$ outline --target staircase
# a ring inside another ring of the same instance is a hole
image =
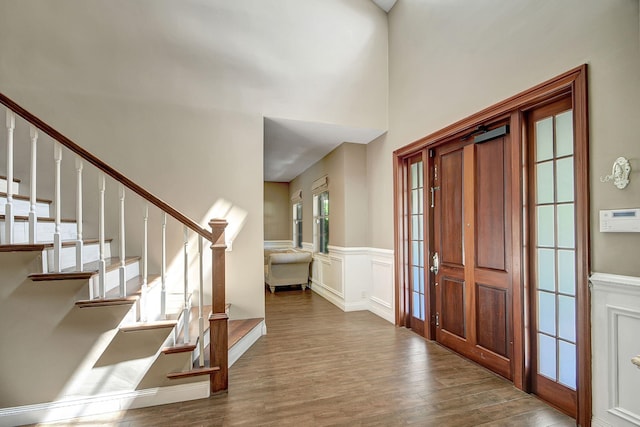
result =
[[[211,220],[207,230],[86,151],[1,93],[0,102],[6,106],[6,169],[0,179],[0,319],[3,327],[0,357],[0,426],[56,420],[131,407],[147,406],[205,397],[228,389],[228,306],[225,302],[225,220]],[[126,255],[125,196],[140,197],[145,207],[140,219],[143,234],[142,255]],[[167,218],[184,229],[184,277],[170,278],[166,271],[166,240]],[[51,201],[41,197],[37,193],[38,143],[53,143],[54,194]],[[14,176],[14,134],[21,125],[30,135],[30,166],[26,185]],[[148,239],[149,208],[158,210],[161,218],[161,265],[157,274],[149,274]],[[63,156],[72,159],[76,180],[71,190],[75,195],[75,218],[61,218],[61,205],[70,200],[61,198]],[[107,238],[105,233],[105,196],[107,178],[118,186],[118,236]],[[96,238],[84,238],[83,198],[92,193],[91,200],[99,200]],[[97,169],[98,185],[94,192],[82,184],[85,164]],[[204,277],[210,274],[211,305],[205,305]],[[189,253],[195,240],[197,253]],[[260,326],[260,318],[249,330]]]

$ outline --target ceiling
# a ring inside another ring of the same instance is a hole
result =
[[[275,182],[289,182],[299,175],[338,146],[345,142],[367,144],[383,134],[384,130],[374,129],[356,128],[332,124],[264,117],[264,180]]]
[[[289,182],[344,142],[367,144],[384,133],[385,130],[356,128],[332,124],[300,121],[269,117],[264,118],[264,180],[275,182]],[[371,0],[379,7],[387,13],[395,5],[396,0]]]
[[[388,13],[395,4],[397,0],[372,0],[375,4]]]

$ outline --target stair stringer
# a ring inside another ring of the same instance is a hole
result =
[[[93,413],[94,414],[126,408],[148,406],[207,397],[209,393],[208,377],[175,380],[168,384],[167,373],[185,370],[190,361],[190,353],[180,357],[160,358],[161,349],[175,342],[176,329],[181,331],[181,319],[171,328],[145,330],[133,332],[122,332],[120,328],[139,322],[139,299],[126,304],[92,307],[78,307],[75,302],[88,299],[91,279],[75,280],[50,280],[32,281],[26,276],[41,269],[42,252],[35,250],[27,252],[0,252],[0,269],[3,273],[0,289],[0,321],[5,326],[0,334],[3,344],[0,348],[0,358],[5,366],[0,373],[0,425],[15,425],[57,420]],[[149,375],[153,366],[167,369],[153,381]],[[158,286],[154,286],[150,294],[155,298]]]

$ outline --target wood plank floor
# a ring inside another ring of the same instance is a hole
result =
[[[126,411],[68,421],[57,425],[192,426],[457,426],[574,426],[575,422],[532,396],[515,389],[510,383],[405,329],[396,327],[369,312],[344,313],[313,292],[297,290],[287,290],[265,295],[268,335],[264,336],[230,369],[230,392],[202,400]]]

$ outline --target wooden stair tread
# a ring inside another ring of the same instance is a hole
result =
[[[119,330],[123,332],[131,332],[156,329],[172,328],[176,326],[178,322],[171,320],[165,320],[163,321],[154,321],[150,322],[138,323],[126,326],[120,327]]]
[[[26,201],[30,201],[30,196],[28,196],[20,194],[12,194],[13,199],[21,200]],[[36,202],[44,203],[48,204],[52,204],[54,202],[51,200],[36,197]],[[5,192],[0,192],[0,197],[7,197],[7,193]]]
[[[38,243],[36,244],[12,244],[0,245],[0,252],[33,252],[31,251],[40,252],[45,249],[45,244]]]
[[[28,216],[20,215],[15,215],[14,217],[14,221],[19,222],[28,222],[29,220]],[[38,216],[38,222],[55,222],[55,218],[49,217],[42,217]],[[62,218],[60,223],[74,223],[77,221],[74,219],[66,218]],[[5,220],[6,218],[4,214],[0,214],[0,220]]]
[[[200,368],[195,368],[188,371],[180,372],[176,372],[167,374],[167,378],[172,379],[176,379],[185,378],[203,375],[209,375],[220,370],[220,367],[204,367]]]
[[[88,280],[96,273],[91,271],[86,272],[73,272],[51,273],[37,273],[31,274],[27,277],[33,281],[45,281],[68,280]]]
[[[19,183],[22,181],[18,178],[14,177],[12,182]],[[0,179],[7,181],[5,180],[7,180],[7,176],[4,175],[0,175]]]
[[[81,308],[96,307],[100,307],[122,305],[132,304],[139,300],[139,296],[126,296],[128,297],[118,298],[95,299],[91,300],[80,300],[75,303],[75,305]]]
[[[77,240],[64,240],[60,243],[62,247],[72,247],[76,245]],[[95,238],[90,238],[88,239],[82,239],[83,245],[90,245],[99,243],[99,239]],[[45,242],[38,242],[38,244],[42,244],[47,249],[53,248],[54,243],[47,241]],[[105,244],[107,242],[111,243],[114,239],[110,238],[105,240]]]
[[[194,344],[184,344],[182,345],[178,345],[170,347],[165,347],[160,351],[164,354],[173,354],[178,353],[189,352],[193,351],[196,347],[198,345]]]
[[[109,258],[105,258],[105,270],[107,273],[120,267],[120,257],[111,257]],[[99,261],[92,261],[83,265],[83,271],[91,271],[95,274],[99,269]],[[136,261],[140,260],[140,256],[125,257],[125,265],[128,265]],[[69,267],[71,268],[64,269],[63,272],[73,272],[75,269],[75,267]]]
[[[228,349],[231,349],[236,344],[252,330],[264,320],[264,318],[252,318],[248,319],[228,320]],[[210,347],[206,346],[204,351],[205,359],[205,364],[210,364]]]
[[[241,339],[264,320],[263,318],[250,318],[250,319],[228,320],[228,346],[229,350],[232,347]]]

